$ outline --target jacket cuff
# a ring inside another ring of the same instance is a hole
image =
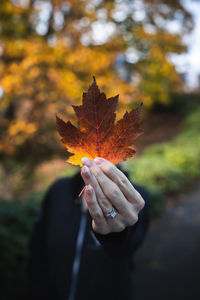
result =
[[[93,230],[95,236],[99,242],[109,255],[113,257],[114,258],[123,258],[124,256],[125,251],[126,253],[128,246],[129,248],[130,240],[131,236],[136,229],[138,221],[137,223],[131,226],[127,226],[123,231],[119,232],[115,232],[106,234],[102,234],[98,233]]]
[[[113,246],[115,245],[119,245],[125,241],[128,236],[129,228],[130,227],[126,227],[123,231],[119,232],[115,232],[106,234],[102,234],[98,233],[93,230],[95,236],[102,245],[106,244],[109,245]]]

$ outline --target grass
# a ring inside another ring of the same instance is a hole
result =
[[[163,206],[165,202],[165,196],[169,193],[180,193],[185,184],[200,176],[200,107],[195,108],[183,122],[181,133],[169,142],[154,145],[146,148],[141,157],[136,158],[132,160],[129,160],[123,163],[123,167],[130,172],[131,179],[136,182],[147,187],[152,197],[152,213],[156,214],[162,211]]]

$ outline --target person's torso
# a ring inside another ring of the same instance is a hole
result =
[[[49,205],[48,215],[47,238],[48,263],[49,285],[53,294],[52,299],[61,300],[67,300],[72,282],[73,274],[73,265],[75,257],[77,237],[79,233],[81,216],[81,208],[80,201],[69,190],[73,188],[72,179],[64,178],[60,180],[58,187],[58,192],[52,195]],[[75,300],[103,300],[126,300],[133,299],[131,290],[132,284],[131,261],[127,259],[121,260],[117,260],[108,255],[96,239],[91,227],[91,217],[87,211],[87,216],[86,230],[84,235],[80,261],[80,267],[77,276],[77,288]],[[81,186],[77,187],[77,196],[79,190]]]

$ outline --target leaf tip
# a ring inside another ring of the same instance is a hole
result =
[[[60,119],[56,113],[56,123],[57,125]]]
[[[94,75],[93,77],[93,81],[96,85],[96,80]]]

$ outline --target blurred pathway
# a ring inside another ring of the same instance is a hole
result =
[[[189,189],[185,193],[178,197],[177,201],[169,206],[162,217],[153,221],[151,225],[145,241],[136,255],[136,259],[135,280],[139,295],[138,300],[187,300],[200,299],[200,179],[194,187]]]

